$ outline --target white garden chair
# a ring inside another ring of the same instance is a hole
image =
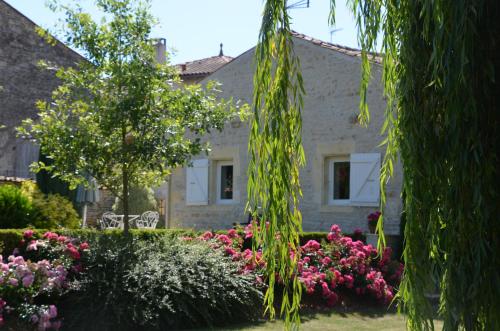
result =
[[[104,212],[100,220],[101,229],[105,230],[106,229],[122,229],[123,227],[123,222],[120,218],[119,216],[112,212]]]
[[[140,219],[136,219],[136,225],[138,229],[155,229],[157,224],[159,220],[159,213],[154,211],[146,211],[141,215]]]

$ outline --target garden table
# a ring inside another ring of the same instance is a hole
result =
[[[117,215],[113,213],[109,212],[105,212],[101,220],[101,228],[104,229],[123,229],[124,225],[124,215]],[[129,215],[128,220],[129,224],[134,221],[140,217],[140,215]]]
[[[120,223],[119,228],[122,229],[123,229],[124,223],[124,219],[125,215],[116,215],[119,223]],[[128,220],[129,224],[133,224],[134,221],[140,217],[140,215],[128,215]]]

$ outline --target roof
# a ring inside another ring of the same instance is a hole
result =
[[[31,178],[12,177],[8,176],[0,176],[0,182],[4,182],[19,183],[23,183],[21,182],[32,180]]]
[[[178,64],[175,67],[179,70],[179,74],[181,77],[192,76],[201,76],[208,75],[212,73],[233,60],[233,57],[227,56],[221,55],[223,56],[215,56],[197,60]]]
[[[357,57],[361,57],[361,50],[349,47],[331,43],[327,42],[299,33],[295,31],[291,31],[292,36],[312,43],[315,45],[328,49],[342,53],[350,56]],[[378,53],[367,53],[372,56],[369,59],[377,63],[382,63],[382,55]]]

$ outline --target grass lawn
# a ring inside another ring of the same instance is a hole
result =
[[[311,314],[306,314],[302,316],[302,325],[301,330],[310,331],[325,331],[329,330],[336,331],[397,331],[406,330],[405,323],[405,317],[396,313],[374,308],[368,308],[355,311],[343,311],[339,309]],[[264,322],[251,325],[241,325],[224,328],[213,329],[211,330],[238,331],[260,331],[283,330],[283,323],[279,321],[277,322]],[[441,321],[435,321],[435,327],[439,330],[442,326]]]

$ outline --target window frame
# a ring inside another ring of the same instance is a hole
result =
[[[216,204],[231,204],[235,203],[235,170],[234,161],[232,160],[218,160],[220,161],[216,161],[216,200],[215,198]],[[224,166],[232,166],[233,168],[233,183],[232,187],[233,191],[232,198],[230,199],[222,199],[221,196],[221,183],[222,167]]]
[[[344,156],[335,156],[327,158],[328,166],[328,177],[327,183],[328,187],[327,194],[328,194],[327,199],[327,204],[330,205],[345,206],[351,204],[351,193],[349,189],[349,199],[334,199],[334,189],[335,185],[334,168],[334,163],[341,163],[348,162],[350,167],[351,162],[349,154]],[[352,175],[349,170],[349,183],[350,181],[350,176]]]

